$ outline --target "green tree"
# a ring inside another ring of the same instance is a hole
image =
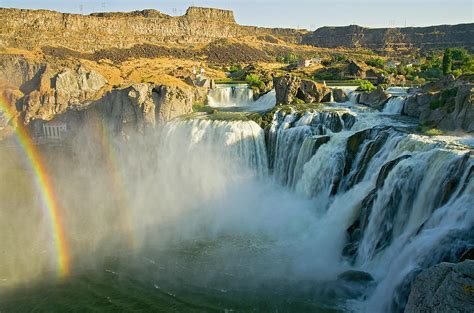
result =
[[[452,50],[448,48],[444,52],[442,65],[443,73],[444,75],[449,74],[452,70],[452,65],[453,61]]]

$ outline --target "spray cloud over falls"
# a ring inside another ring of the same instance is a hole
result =
[[[381,116],[344,109],[340,110],[309,110],[305,114],[277,112],[270,127],[265,131],[252,121],[214,121],[203,119],[175,120],[146,135],[134,134],[125,142],[111,134],[109,125],[97,121],[89,122],[70,142],[40,147],[56,192],[70,249],[72,276],[95,269],[154,283],[156,289],[190,286],[222,293],[257,292],[264,286],[278,285],[273,296],[281,294],[291,298],[289,290],[296,289],[294,297],[309,309],[328,307],[342,309],[346,304],[366,312],[399,311],[406,300],[406,285],[415,272],[435,262],[454,259],[473,239],[469,231],[474,226],[474,218],[469,210],[473,203],[472,159],[465,147],[400,131]],[[43,279],[54,269],[55,255],[50,251],[51,239],[38,202],[38,191],[31,183],[31,174],[21,153],[12,145],[1,150],[5,165],[0,167],[3,177],[13,177],[0,183],[4,198],[1,222],[2,248],[0,278],[5,290]],[[364,288],[356,296],[345,289],[340,275],[349,270],[368,271],[374,278],[377,285]],[[447,238],[454,238],[456,245],[446,245]],[[368,300],[360,300],[365,292]]]

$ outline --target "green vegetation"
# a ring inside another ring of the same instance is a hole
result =
[[[451,49],[447,48],[444,53],[443,57],[442,66],[443,74],[446,75],[452,72],[452,63],[453,59]]]
[[[360,80],[358,81],[359,85],[359,90],[363,91],[367,91],[369,92],[375,90],[376,88],[372,83],[366,80]]]
[[[208,106],[203,103],[196,103],[192,105],[193,112],[202,112],[211,113],[216,110]]]
[[[301,58],[302,57],[300,57],[293,53],[288,53],[284,56],[280,56],[276,57],[276,61],[280,63],[289,64],[297,64]]]
[[[366,60],[365,63],[370,66],[382,69],[384,69],[385,65],[385,61],[383,59],[379,58],[373,58]]]
[[[251,88],[255,88],[259,90],[263,90],[265,88],[265,84],[258,75],[254,74],[248,74],[245,79]]]
[[[305,102],[305,101],[296,97],[293,99],[293,104],[304,104]]]
[[[231,73],[235,73],[241,71],[242,69],[241,65],[232,65],[230,66],[228,71]]]
[[[430,108],[433,110],[440,108],[443,108],[449,113],[453,112],[455,108],[455,98],[457,94],[459,88],[455,87],[454,88],[448,89],[443,90],[439,95],[437,99],[432,100],[430,103]]]

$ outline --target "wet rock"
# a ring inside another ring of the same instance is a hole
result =
[[[347,102],[349,98],[348,97],[346,93],[341,89],[335,88],[336,89],[332,89],[333,97],[334,101],[337,102]]]
[[[350,282],[370,282],[374,280],[372,276],[368,273],[367,272],[352,270],[350,270],[343,273],[338,276],[338,279]]]
[[[466,249],[461,256],[459,261],[462,262],[466,260],[474,260],[474,246],[473,246]]]
[[[463,262],[455,264],[451,263],[441,263],[425,270],[418,275],[413,283],[406,307],[404,313],[434,313],[457,312],[463,313],[474,312],[474,260],[467,260]]]
[[[369,93],[365,92],[360,94],[359,99],[359,103],[364,104],[371,107],[379,110],[383,109],[385,103],[390,97],[390,95],[385,91],[384,91],[382,87],[378,86],[375,90]]]

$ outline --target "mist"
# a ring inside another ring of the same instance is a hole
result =
[[[71,262],[72,276],[91,270],[120,272],[127,271],[144,272],[144,264],[160,264],[161,270],[155,268],[144,276],[155,275],[157,282],[164,278],[174,280],[179,278],[198,286],[218,286],[222,288],[252,288],[275,280],[291,284],[311,280],[333,280],[342,269],[342,265],[328,266],[328,261],[338,256],[338,248],[343,242],[343,228],[334,229],[329,222],[317,214],[314,201],[298,196],[275,182],[266,173],[267,167],[263,131],[253,122],[216,122],[196,121],[175,121],[146,135],[132,134],[125,140],[119,136],[111,136],[107,125],[88,123],[67,143],[42,147],[42,152],[59,202],[68,245],[72,258]],[[23,284],[54,277],[56,263],[53,243],[47,218],[42,212],[39,192],[34,185],[33,172],[29,171],[19,148],[2,149],[1,175],[12,178],[0,182],[0,190],[6,191],[3,196],[0,223],[1,249],[0,263],[4,265],[0,270],[2,286],[17,287]],[[221,123],[220,127],[228,127],[228,131],[217,130],[215,123]],[[256,155],[262,155],[265,159],[255,160]],[[254,150],[241,148],[251,145]]]

